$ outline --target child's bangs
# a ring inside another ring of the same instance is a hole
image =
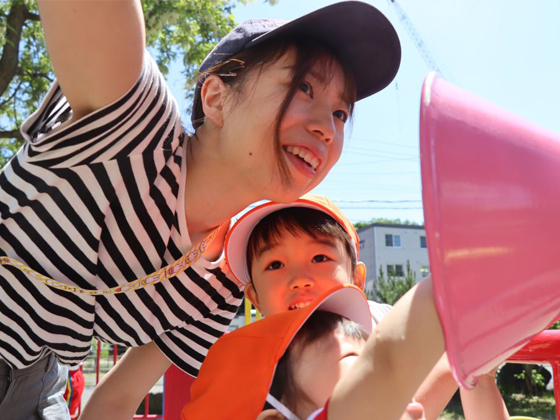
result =
[[[298,219],[292,212],[286,212],[281,210],[262,219],[253,231],[249,240],[247,252],[247,258],[249,263],[260,255],[261,251],[265,246],[278,244],[284,239],[287,234],[297,237],[304,235],[308,235],[317,240],[320,235],[318,231],[308,224],[302,222],[301,218]]]
[[[255,227],[249,239],[247,249],[247,262],[250,274],[253,260],[261,255],[261,250],[266,246],[278,244],[282,242],[287,234],[297,237],[307,236],[317,240],[328,238],[340,241],[344,246],[350,262],[350,268],[354,271],[357,262],[351,239],[344,229],[334,218],[320,210],[302,207],[289,207],[270,214],[262,219]]]

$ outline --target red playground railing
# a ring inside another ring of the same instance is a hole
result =
[[[550,364],[552,368],[557,418],[560,419],[560,330],[547,330],[542,332],[516,353],[509,358],[508,362],[513,362],[537,364]],[[164,377],[163,406],[163,412],[159,414],[149,414],[149,400],[147,395],[144,404],[144,413],[135,415],[134,420],[179,420],[182,408],[190,398],[190,388],[194,379],[173,365],[166,373]],[[115,348],[113,358],[115,364],[117,359],[117,352]],[[99,349],[96,360],[99,367]],[[99,368],[98,370],[96,384],[99,380]],[[78,418],[74,416],[73,420]]]
[[[512,362],[533,363],[538,364],[546,363],[551,365],[553,372],[553,381],[555,398],[556,416],[560,420],[560,330],[545,330],[535,337],[529,343],[507,360]]]

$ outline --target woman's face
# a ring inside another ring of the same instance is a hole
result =
[[[279,137],[281,149],[280,159],[286,160],[290,183],[283,182],[277,160],[274,142],[274,128],[278,113],[290,86],[295,53],[289,51],[273,64],[252,71],[248,74],[240,94],[228,96],[225,104],[223,125],[221,131],[221,152],[225,153],[242,186],[256,194],[259,199],[268,199],[280,202],[291,202],[318,185],[324,178],[339,158],[343,147],[345,122],[348,117],[349,104],[342,99],[345,86],[343,71],[337,63],[331,66],[331,73],[326,81],[321,81],[317,73],[317,67],[313,68],[300,85],[287,110],[279,128]]]

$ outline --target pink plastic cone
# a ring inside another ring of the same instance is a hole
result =
[[[534,125],[444,81],[432,73],[425,79],[422,98],[421,129],[421,164],[425,221],[436,304],[443,327],[448,355],[456,378],[462,386],[473,387],[476,377],[500,363],[560,316],[560,136]]]

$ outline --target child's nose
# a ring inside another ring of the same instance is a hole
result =
[[[314,286],[314,282],[311,278],[307,276],[303,276],[299,275],[299,276],[294,277],[290,283],[290,289],[292,290],[305,288],[309,288]]]

